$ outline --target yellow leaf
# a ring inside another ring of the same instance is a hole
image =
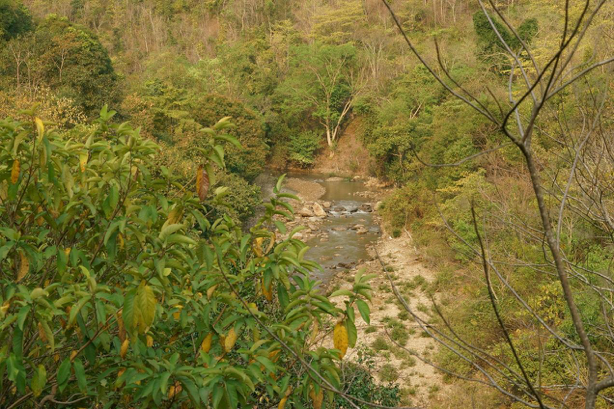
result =
[[[167,223],[168,225],[175,224],[179,223],[181,220],[183,216],[183,211],[182,207],[178,206],[174,208],[169,213],[167,219]]]
[[[201,202],[205,200],[207,195],[210,183],[208,174],[202,165],[200,165],[197,171],[196,180],[196,190],[199,198]]]
[[[125,242],[122,234],[120,232],[117,236],[119,246],[120,250],[123,250],[125,246]]]
[[[268,289],[265,285],[264,278],[264,276],[263,275],[261,282],[262,280],[262,290],[263,294],[268,301],[272,301],[272,292],[270,287],[270,285]]]
[[[14,184],[18,182],[20,171],[20,163],[18,159],[14,159],[11,172],[11,183]]]
[[[118,331],[118,335],[119,339],[123,342],[126,338],[126,332],[122,316],[122,311],[119,311],[117,317]]]
[[[17,282],[21,281],[25,276],[28,273],[30,264],[28,259],[24,252],[20,251],[19,253],[20,257],[20,266],[18,271]]]
[[[167,396],[168,396],[168,399],[172,399],[175,395],[175,388],[172,384],[169,388]]]
[[[224,348],[226,352],[230,352],[234,346],[238,337],[234,329],[235,328],[231,328],[225,338],[224,343]]]
[[[0,307],[0,316],[4,316],[10,307],[10,303],[11,302],[7,301]]]
[[[42,342],[47,342],[47,337],[45,333],[44,329],[41,323],[39,321],[38,326],[38,330],[39,336]]]
[[[311,397],[313,404],[314,409],[321,409],[323,401],[323,397],[324,397],[322,388],[321,388],[317,394],[316,394],[314,389],[312,388],[310,391],[309,396]]]
[[[127,353],[127,352],[129,345],[129,341],[130,340],[126,339],[121,343],[120,354],[121,358],[124,359]]]
[[[152,347],[154,342],[153,337],[151,335],[147,335],[146,338],[146,343],[147,347]]]
[[[207,290],[207,298],[210,299],[211,299],[214,293],[218,286],[219,285],[215,285],[211,287]]]
[[[82,152],[79,156],[80,169],[82,173],[84,173],[86,168],[86,165],[88,161],[88,156],[89,158],[88,152]]]
[[[139,287],[137,294],[138,306],[139,310],[142,320],[139,320],[138,327],[140,333],[145,333],[146,329],[151,326],[154,320],[156,307],[157,302],[152,288],[148,285],[143,282]]]
[[[43,122],[42,121],[40,118],[36,117],[35,120],[35,124],[37,129],[39,141],[42,139],[45,131]]]
[[[279,358],[280,350],[272,350],[268,355],[269,359],[273,362],[277,362]]]
[[[71,252],[71,248],[66,248],[65,247],[64,252],[66,256],[66,257],[70,257],[69,256]]]
[[[39,216],[36,221],[39,227],[43,225],[44,221],[44,219],[40,216]],[[38,206],[37,211],[38,213],[42,213],[43,211],[42,207],[40,206]]]
[[[310,340],[311,343],[315,342],[317,336],[319,332],[319,324],[317,320],[318,319],[314,319],[314,324],[313,326],[311,335]]]
[[[72,362],[77,355],[78,353],[78,351],[75,351],[73,350],[70,355],[70,359]]]
[[[282,398],[280,402],[279,401],[278,409],[284,409],[286,403],[288,398],[287,397],[283,397],[285,398]]]
[[[262,247],[261,248],[264,239],[263,237],[259,237],[255,239],[254,247],[254,251],[258,257],[262,257],[263,256]]]
[[[341,350],[340,358],[342,359],[345,355],[348,348],[349,342],[347,330],[344,321],[340,321],[334,326],[333,336],[333,340],[335,349]]]
[[[120,385],[120,383],[118,383],[120,377],[125,373],[126,369],[127,368],[120,368],[118,372],[117,377],[115,384],[115,387],[119,387]]]
[[[213,333],[210,333],[206,335],[206,336],[203,340],[201,345],[201,349],[204,353],[208,353],[210,351],[212,343]]]
[[[183,308],[184,307],[180,304],[179,304],[175,307],[179,310],[174,312],[173,313],[173,317],[176,321],[177,320],[180,318],[181,311]]]

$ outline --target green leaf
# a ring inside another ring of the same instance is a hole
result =
[[[284,179],[286,175],[287,174],[284,174],[279,177],[274,190],[274,193],[279,193],[281,190],[282,184]]]
[[[70,375],[71,363],[69,358],[65,358],[61,364],[60,365],[57,372],[57,378],[58,384],[62,390],[64,386],[65,386],[68,380]]]
[[[144,333],[147,327],[151,326],[153,322],[155,317],[156,305],[156,300],[155,295],[152,288],[148,285],[142,283],[139,287],[137,295],[138,296],[137,300],[138,308],[140,312],[142,319],[142,325],[138,325],[139,331],[140,333]]]
[[[68,325],[69,326],[71,326],[74,322],[78,314],[85,304],[91,299],[91,295],[87,295],[85,296],[79,300],[75,306],[71,308],[69,316]]]
[[[159,237],[160,240],[164,240],[170,235],[176,232],[184,227],[184,225],[182,224],[172,224],[167,226],[163,227],[158,237]]]
[[[125,294],[124,300],[122,316],[126,330],[131,334],[133,334],[140,320],[140,313],[136,301],[137,289],[131,289]]]
[[[353,321],[348,319],[347,321],[346,319],[346,328],[348,332],[348,343],[351,348],[355,347],[357,339],[357,330],[355,325]]]
[[[73,363],[76,377],[78,385],[79,388],[82,393],[87,393],[87,381],[84,367],[80,359],[77,358]]]
[[[23,330],[24,323],[31,308],[31,306],[29,305],[25,305],[19,310],[18,315],[17,323],[19,330]]]
[[[34,372],[31,382],[31,389],[34,396],[36,397],[40,396],[47,381],[47,375],[45,367],[40,363],[37,368]]]
[[[339,296],[352,296],[353,294],[350,290],[344,289],[340,289],[335,291],[329,296],[329,298],[333,298]]]
[[[0,247],[0,262],[5,259],[5,258],[8,253],[12,248],[15,244],[14,242],[10,242],[8,243],[2,247]]]
[[[187,236],[179,234],[172,234],[165,240],[169,244],[177,243],[178,244],[197,245],[197,242],[191,238]]]
[[[370,324],[370,310],[369,306],[365,301],[361,300],[356,300],[356,303],[359,311],[364,321],[368,324]]]
[[[52,353],[54,352],[55,344],[53,331],[51,329],[47,321],[41,321],[40,323],[43,330],[47,339],[48,344]]]
[[[230,143],[236,147],[240,149],[242,146],[240,142],[235,138],[234,137],[227,134],[220,134],[213,137],[216,139],[220,139]]]

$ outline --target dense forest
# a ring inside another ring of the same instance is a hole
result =
[[[605,0],[306,0],[0,0],[0,408],[89,407],[315,408],[601,408],[614,407],[614,89],[614,4]],[[319,269],[293,220],[301,199],[285,189],[282,175],[266,197],[257,180],[266,172],[311,172],[376,181],[381,188],[377,209],[384,243],[408,239],[431,278],[407,277],[376,251],[372,263],[325,287],[312,272]],[[394,306],[398,313],[375,325],[377,299]],[[437,375],[426,381],[410,371],[417,361],[432,367]],[[429,353],[417,352],[414,340],[430,339]],[[337,173],[321,165],[335,162]]]

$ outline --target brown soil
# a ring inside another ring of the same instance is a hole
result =
[[[359,139],[362,125],[360,119],[352,119],[337,142],[337,147],[332,157],[330,149],[327,145],[322,151],[316,160],[315,167],[318,173],[325,174],[333,174],[345,176],[368,176],[370,167],[370,158],[368,152]]]
[[[398,375],[396,382],[401,386],[405,404],[418,405],[429,407],[438,400],[446,388],[441,375],[430,365],[412,356],[415,355],[432,359],[437,346],[433,340],[424,336],[422,329],[410,317],[403,320],[398,316],[403,310],[392,291],[390,282],[379,261],[375,258],[366,262],[355,270],[338,275],[332,289],[341,288],[350,288],[358,268],[365,268],[366,272],[378,275],[370,282],[374,292],[371,307],[370,326],[356,314],[358,335],[356,347],[348,351],[346,359],[356,359],[359,349],[369,348],[376,353],[376,369],[373,373],[382,375],[385,371],[390,371],[392,366]],[[420,255],[408,233],[395,239],[386,234],[374,245],[383,262],[388,268],[397,288],[402,289],[406,285],[412,286],[417,282],[430,283],[435,277],[435,273],[423,265]],[[424,319],[428,320],[426,313],[420,311],[429,311],[431,302],[422,289],[425,285],[418,285],[405,298],[412,310]],[[402,331],[410,336],[402,349],[390,338],[394,338],[389,324],[391,319],[395,319],[402,324]],[[386,349],[374,348],[374,344],[385,345]]]

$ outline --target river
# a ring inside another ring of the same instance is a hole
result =
[[[303,239],[310,248],[307,253],[306,257],[319,263],[323,269],[314,272],[314,276],[326,283],[340,270],[349,269],[369,258],[367,247],[376,242],[380,234],[379,225],[372,210],[374,206],[373,200],[375,189],[369,187],[363,181],[332,177],[324,175],[299,173],[292,173],[287,175],[288,182],[299,180],[305,182],[316,183],[324,188],[324,194],[315,201],[326,206],[326,217],[304,216],[296,215],[296,223],[307,227]],[[277,178],[269,173],[258,178],[257,183],[262,189],[263,200],[267,200],[272,194],[272,190]],[[284,190],[302,196],[301,192],[284,187]],[[311,206],[311,202],[306,202],[307,207]]]

